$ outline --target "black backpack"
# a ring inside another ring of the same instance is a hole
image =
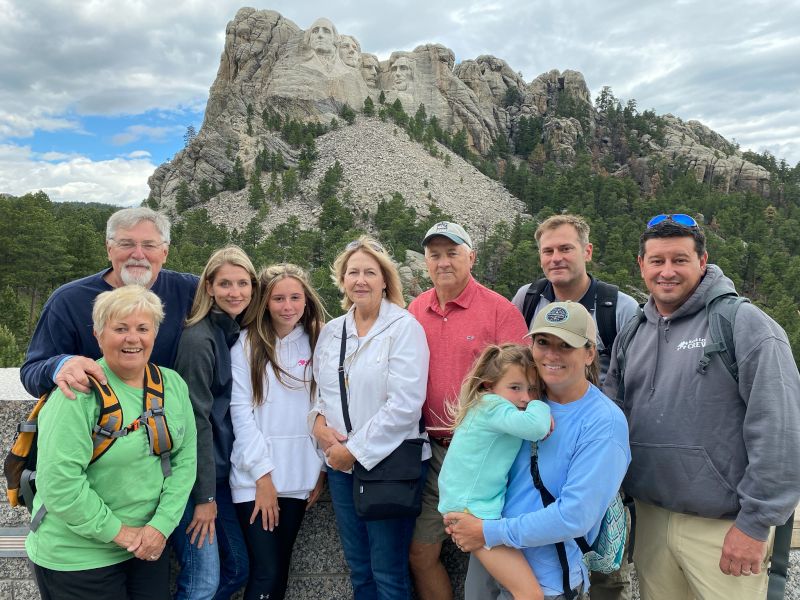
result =
[[[595,318],[597,323],[599,334],[605,348],[600,354],[609,355],[617,333],[616,320],[616,307],[619,287],[594,278],[593,283],[595,287]],[[541,278],[531,283],[525,295],[522,312],[529,329],[536,309],[548,282],[547,278]]]

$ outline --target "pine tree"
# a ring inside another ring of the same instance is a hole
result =
[[[362,113],[367,117],[371,117],[375,115],[375,108],[374,103],[371,97],[367,96],[364,101]]]
[[[197,133],[193,125],[189,125],[186,129],[186,131],[183,138],[185,147],[188,147],[195,138]]]
[[[185,212],[192,204],[192,197],[188,185],[186,181],[181,181],[176,194],[175,207],[176,210],[179,214]]]
[[[350,104],[345,103],[340,110],[340,116],[349,124],[347,125],[351,125],[355,122],[356,115],[355,111],[348,105]]]
[[[254,172],[250,179],[250,191],[248,200],[251,207],[257,210],[261,208],[264,204],[265,198],[265,194],[259,178]]]
[[[232,180],[233,190],[236,191],[243,189],[246,185],[247,181],[245,175],[243,165],[241,159],[237,156],[234,163],[233,176]]]
[[[0,323],[0,368],[17,367],[21,366],[23,359],[23,353],[20,349],[14,334],[4,325]]]
[[[282,172],[282,187],[284,196],[288,199],[293,197],[298,191],[299,187],[297,170],[293,168],[290,168]]]

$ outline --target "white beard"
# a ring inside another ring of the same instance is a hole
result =
[[[148,262],[144,261],[144,263],[137,261],[128,261],[122,268],[120,274],[120,278],[125,285],[138,285],[146,287],[150,284],[152,277],[152,268]],[[139,275],[136,275],[127,269],[128,266],[133,266],[146,267],[147,270]]]

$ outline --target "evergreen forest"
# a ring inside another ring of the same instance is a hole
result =
[[[538,141],[540,124],[531,119],[510,144],[503,140],[485,158],[472,154],[465,144],[465,133],[447,134],[421,109],[411,118],[399,106],[368,105],[361,112],[393,120],[434,154],[435,139],[498,180],[523,201],[532,219],[525,216],[474,235],[478,256],[473,275],[484,284],[510,298],[520,286],[541,275],[533,233],[539,220],[566,211],[584,216],[591,225],[594,250],[591,272],[643,301],[647,294],[636,264],[639,236],[649,218],[659,213],[688,213],[705,224],[710,262],[718,264],[734,282],[740,294],[746,295],[786,329],[797,359],[800,348],[800,163],[793,168],[768,153],[745,153],[745,158],[770,170],[772,180],[768,194],[719,192],[712,183],[699,182],[681,164],[663,165],[658,190],[646,196],[632,178],[607,175],[586,147],[571,167],[552,159]],[[308,268],[331,316],[340,315],[339,294],[330,277],[330,265],[345,243],[367,230],[372,231],[402,264],[408,250],[421,251],[420,241],[430,224],[450,217],[433,205],[422,219],[400,194],[377,199],[373,214],[353,214],[345,188],[339,163],[327,170],[316,193],[321,208],[316,229],[303,230],[294,217],[265,235],[261,223],[280,208],[280,191],[251,190],[251,204],[265,208],[243,231],[232,232],[211,222],[206,211],[186,197],[174,222],[167,268],[199,274],[212,251],[228,243],[237,243],[250,255],[257,268],[276,262],[292,262]],[[52,202],[43,191],[18,197],[0,194],[0,366],[19,366],[44,301],[56,286],[104,269],[108,263],[104,247],[106,218],[117,208],[106,205]],[[624,108],[613,96],[598,99],[598,109],[616,127],[624,152],[635,152],[626,130],[648,128],[657,137],[659,120],[650,110],[640,114],[630,102]],[[313,138],[321,132],[298,131],[297,125],[281,124],[275,115],[263,114],[273,130],[283,129],[294,145],[307,148],[299,177],[306,177],[314,157]],[[286,189],[286,171],[279,157],[263,156],[258,169],[283,175],[280,183],[273,177],[277,190]],[[242,189],[248,184],[240,167],[226,187]],[[415,279],[406,293],[415,294],[429,285]],[[342,111],[345,123],[352,122],[353,111]],[[297,174],[290,173],[289,188],[294,190]],[[277,200],[267,207],[268,199],[277,195]],[[259,178],[249,180],[252,189]],[[573,109],[565,103],[564,113]]]

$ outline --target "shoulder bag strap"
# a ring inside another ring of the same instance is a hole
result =
[[[545,508],[556,500],[544,485],[541,479],[538,468],[538,449],[536,444],[532,444],[532,448],[530,470],[534,485],[540,493]],[[570,584],[569,571],[569,566],[565,546],[563,542],[558,542],[554,544],[562,571],[562,582],[564,597],[568,600],[572,600],[577,596]]]
[[[343,417],[346,429],[348,434],[352,431],[352,427],[349,415],[345,377],[344,364],[346,349],[346,341],[347,337],[346,326],[346,315],[343,321],[340,352],[338,370],[338,374]]]

